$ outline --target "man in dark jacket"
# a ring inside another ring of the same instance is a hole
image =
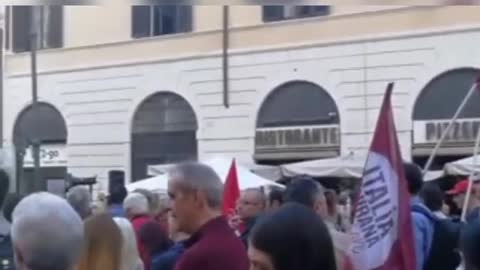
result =
[[[241,196],[238,205],[238,215],[241,220],[243,225],[240,233],[241,233],[240,237],[245,246],[248,246],[248,241],[251,230],[255,224],[258,217],[265,211],[266,203],[266,199],[264,194],[262,190],[254,188],[252,188],[244,191]]]
[[[15,269],[14,264],[14,254],[10,234],[5,235],[0,235],[0,270],[11,270]],[[5,200],[3,210],[3,214],[6,220],[10,225],[12,222],[12,214],[17,204],[21,201],[22,197],[16,194],[9,194]]]
[[[208,166],[198,163],[185,163],[174,167],[169,176],[168,193],[172,201],[172,215],[177,219],[179,230],[193,236],[185,242],[185,252],[181,257],[176,266],[175,270],[246,270],[250,267],[245,247],[230,227],[227,221],[221,214],[223,185],[217,174]]]

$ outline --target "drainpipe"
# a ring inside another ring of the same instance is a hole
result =
[[[223,104],[225,108],[229,108],[229,64],[228,60],[229,38],[229,5],[225,5],[223,8],[223,33],[222,56],[222,62],[223,84]]]

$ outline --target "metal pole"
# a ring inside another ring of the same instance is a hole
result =
[[[453,125],[456,121],[471,97],[475,91],[477,87],[477,79],[473,84],[466,96],[464,98],[462,102],[459,106],[453,117],[449,123],[447,127],[443,132],[440,139],[435,146],[434,150],[432,152],[424,168],[423,173],[424,177],[429,170],[433,162],[433,160],[439,149]]]
[[[222,61],[223,84],[223,103],[225,108],[229,108],[230,104],[229,99],[229,57],[228,53],[229,45],[229,6],[223,6],[223,28]]]
[[[31,63],[31,72],[32,94],[32,109],[34,113],[38,103],[37,80],[37,44],[38,30],[37,28],[39,24],[36,20],[35,11],[35,7],[32,7],[30,33],[30,41]],[[40,160],[40,141],[36,138],[31,138],[32,152],[32,156],[34,163],[34,186],[39,187],[41,183]]]

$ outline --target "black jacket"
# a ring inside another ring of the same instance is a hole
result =
[[[0,270],[13,270],[15,269],[14,264],[14,254],[12,246],[12,244],[10,236],[8,236],[0,235]]]
[[[246,247],[248,248],[248,243],[251,231],[256,223],[258,218],[259,217],[252,217],[254,218],[250,218],[246,221],[245,222],[245,229],[240,236],[240,238]]]

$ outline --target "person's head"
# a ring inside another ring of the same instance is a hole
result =
[[[67,200],[74,209],[80,216],[83,220],[84,219],[88,217],[92,214],[91,199],[90,191],[85,187],[81,186],[75,186],[70,189],[67,194],[66,197]]]
[[[283,203],[283,191],[277,188],[272,188],[268,196],[268,207],[269,211],[273,211],[279,208]]]
[[[13,212],[13,220],[11,232],[13,246],[15,253],[15,258],[17,269],[22,270],[69,270],[73,269],[80,255],[84,238],[84,230],[82,221],[78,215],[67,201],[55,195],[44,192],[39,193],[35,193],[21,200]]]
[[[122,233],[110,215],[106,213],[95,215],[86,219],[84,223],[86,245],[85,243],[83,251],[77,270],[117,270],[120,268],[121,260],[121,254],[123,243]]]
[[[124,186],[122,185],[114,185],[116,186],[112,187],[111,193],[109,195],[108,200],[108,204],[110,205],[114,205],[122,204],[128,193],[128,192]]]
[[[480,256],[478,256],[478,252],[480,249],[480,221],[476,219],[476,221],[469,223],[463,228],[460,241],[460,249],[464,257],[465,261],[465,269],[476,270],[480,270]]]
[[[223,185],[221,180],[212,168],[204,164],[191,162],[180,164],[174,167],[169,173],[168,193],[171,200],[172,213],[177,220],[178,224],[180,230],[187,233],[192,234],[198,230],[201,226],[213,218],[221,215],[221,211],[223,190]]]
[[[161,253],[167,250],[170,246],[170,242],[168,237],[162,226],[157,222],[153,221],[149,221],[142,226],[139,233],[139,241],[141,241],[150,252],[151,255],[156,255]]]
[[[150,212],[151,214],[155,214],[154,213],[158,207],[158,199],[157,195],[150,191],[145,189],[137,189],[133,191],[135,193],[139,193],[143,195],[147,198],[148,203]]]
[[[422,172],[419,166],[413,163],[412,163],[404,162],[405,177],[407,181],[408,190],[410,194],[410,195],[414,196],[418,195],[418,194],[422,188],[423,184],[423,179]]]
[[[144,215],[148,215],[150,212],[149,206],[147,198],[143,195],[139,193],[130,193],[125,199],[123,205],[126,215],[129,219],[131,219],[137,216]]]
[[[444,204],[444,198],[445,200],[444,194],[440,187],[437,184],[433,183],[428,183],[423,186],[423,187],[419,194],[420,196],[423,200],[425,204],[432,212],[441,211]]]
[[[304,176],[292,180],[292,181],[287,187],[285,192],[284,199],[285,203],[291,202],[295,202],[303,205],[308,207],[312,209],[323,218],[327,217],[328,213],[327,208],[325,195],[323,186],[311,178]]]
[[[121,232],[123,242],[121,254],[121,270],[128,270],[137,269],[136,267],[142,264],[142,262],[139,255],[136,237],[136,235],[133,227],[129,220],[125,218],[115,217],[114,220]]]
[[[0,210],[9,191],[10,184],[10,180],[8,175],[4,170],[0,169]]]
[[[251,269],[276,270],[309,269],[316,270],[336,270],[336,265],[333,244],[328,230],[321,218],[312,209],[296,203],[287,203],[276,211],[272,212],[260,220],[253,228],[250,238],[250,242],[248,253],[251,264]]]
[[[255,188],[251,188],[243,191],[239,200],[238,205],[238,213],[241,219],[246,219],[258,216],[265,210],[266,203],[266,199],[264,194],[262,190]]]
[[[3,214],[6,220],[10,223],[12,223],[12,215],[15,208],[18,204],[23,198],[23,196],[19,194],[15,193],[11,193],[6,196],[3,209]]]

